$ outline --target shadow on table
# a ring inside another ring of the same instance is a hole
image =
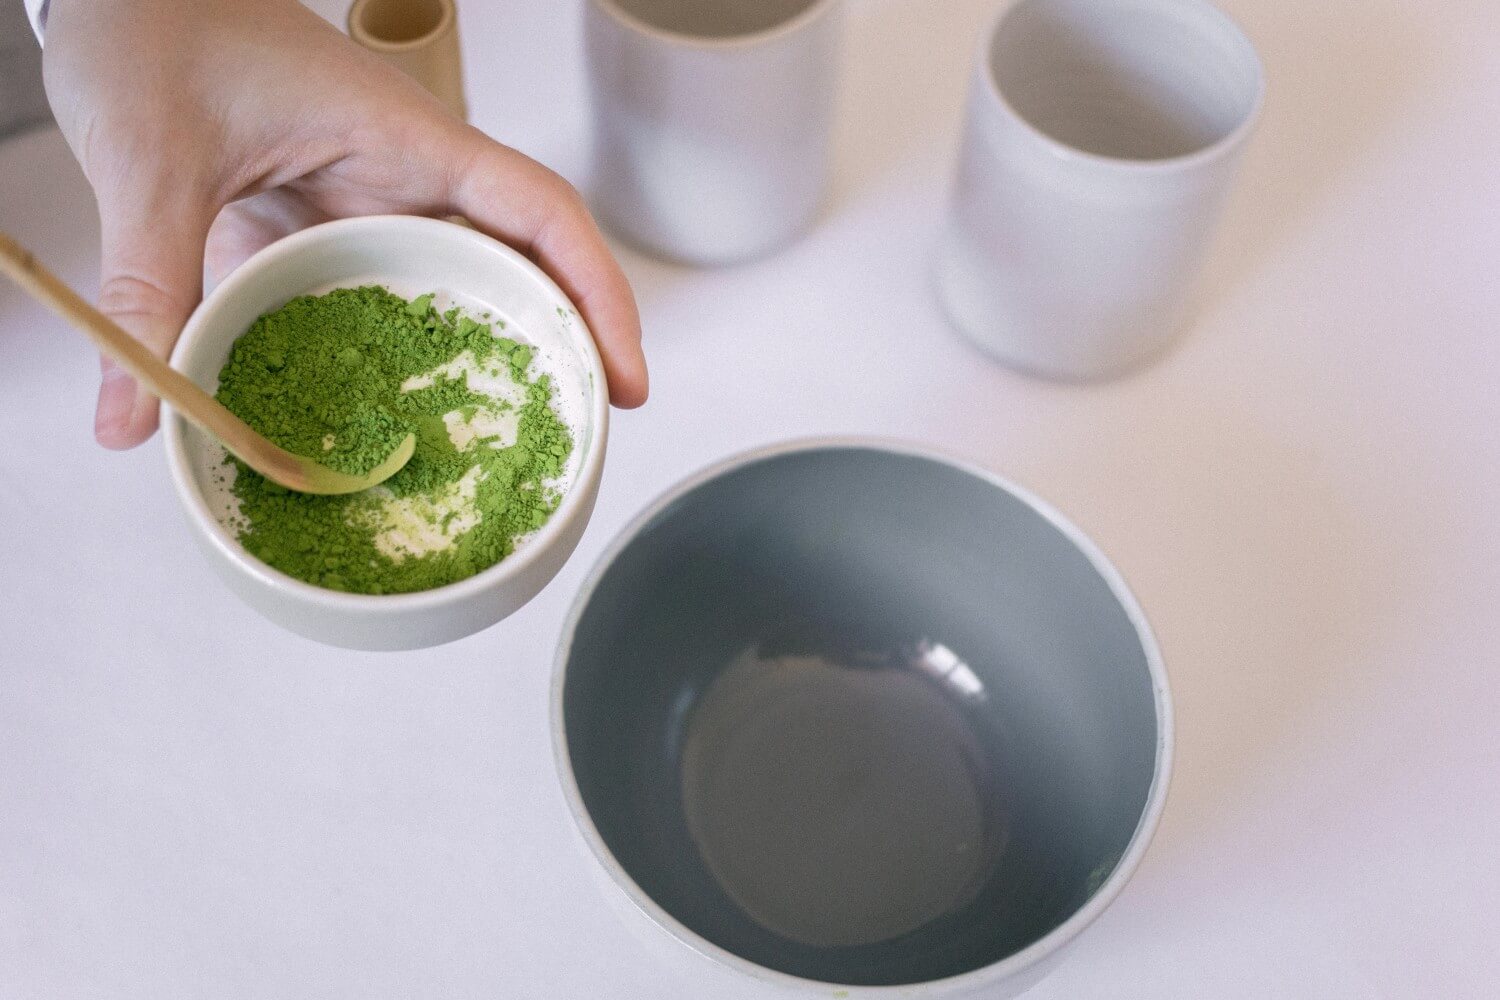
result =
[[[702,272],[720,269],[681,264],[656,257],[606,230],[605,234],[611,250],[627,275],[639,306],[644,310],[648,304],[669,293],[672,288]]]
[[[1284,243],[1293,238],[1342,177],[1354,170],[1383,136],[1399,128],[1423,91],[1435,85],[1437,46],[1404,11],[1378,9],[1377,4],[1262,4],[1237,14],[1261,54],[1268,89],[1262,120],[1252,140],[1221,233],[1220,248],[1210,261],[1205,286],[1206,306],[1233,295]]]
[[[1375,653],[1388,640],[1385,623],[1397,623],[1421,596],[1410,593],[1425,553],[1413,540],[1413,527],[1442,516],[1399,471],[1414,465],[1392,454],[1377,493],[1350,487],[1347,463],[1318,449],[1332,446],[1300,441],[1258,424],[1254,416],[1190,390],[1164,386],[1144,395],[1133,419],[1099,423],[1091,440],[1062,442],[1039,465],[1014,471],[1052,496],[1099,539],[1139,595],[1161,643],[1176,699],[1177,757],[1167,815],[1174,834],[1168,849],[1202,838],[1204,830],[1232,824],[1252,804],[1253,790],[1321,753],[1332,752],[1329,724],[1386,682],[1371,666],[1386,661]]]
[[[942,162],[944,191],[956,152],[968,79],[984,32],[998,4],[996,0],[946,0],[939,6],[928,0],[855,5],[848,8],[834,134],[834,174],[832,195],[824,211],[825,220],[859,199],[886,174],[924,148]]]
[[[902,162],[918,154],[937,156],[944,164],[944,178],[956,150],[965,86],[982,29],[996,6],[996,0],[945,0],[939,13],[928,0],[901,0],[876,4],[851,5],[847,11],[833,132],[833,160],[830,190],[809,231],[763,258],[729,266],[700,268],[657,260],[609,233],[611,246],[626,272],[644,314],[649,316],[656,307],[702,282],[786,265],[785,258],[836,235],[838,219]],[[925,257],[917,255],[912,266],[926,267]],[[935,211],[930,226],[938,225]]]
[[[1268,85],[1264,117],[1250,146],[1204,286],[1205,308],[1231,295],[1300,229],[1337,182],[1360,164],[1383,135],[1397,129],[1440,72],[1437,45],[1406,12],[1361,3],[1252,5],[1243,1],[1225,4],[1240,20],[1262,56]],[[825,225],[879,185],[882,177],[916,156],[932,157],[921,169],[938,169],[945,200],[960,130],[967,83],[979,46],[1000,0],[947,0],[937,14],[929,0],[889,0],[851,10],[847,25],[835,138],[835,173],[832,194],[818,225]]]

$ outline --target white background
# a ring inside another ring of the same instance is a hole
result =
[[[83,339],[0,282],[0,998],[173,997],[715,998],[758,994],[685,950],[660,957],[629,935],[597,886],[564,808],[548,752],[547,685],[560,620],[585,570],[621,523],[674,480],[735,450],[795,435],[861,431],[933,442],[1035,487],[1095,535],[1133,583],[1159,631],[1178,701],[1179,765],[1161,830],[1135,880],[1034,998],[1493,997],[1500,901],[1500,197],[1500,7],[1491,0],[1227,0],[1265,57],[1270,100],[1210,271],[1208,300],[1198,326],[1167,360],[1129,380],[1088,389],[1032,382],[995,366],[957,340],[938,316],[926,272],[955,145],[964,76],[992,0],[852,0],[832,199],[815,232],[772,260],[721,271],[682,270],[621,251],[643,307],[655,384],[647,409],[617,416],[599,509],[577,555],[542,597],[480,636],[425,653],[374,655],[327,650],[271,627],[230,595],[191,546],[156,442],[130,454],[105,453],[90,440],[96,364]],[[577,4],[466,1],[461,11],[474,122],[582,182],[586,139]],[[84,290],[97,287],[97,224],[87,186],[55,131],[39,131],[0,146],[0,223]]]

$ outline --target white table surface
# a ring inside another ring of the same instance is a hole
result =
[[[489,631],[436,651],[381,655],[334,651],[279,631],[230,596],[192,546],[169,486],[159,441],[129,454],[105,453],[90,440],[96,364],[82,339],[0,282],[0,985],[10,998],[727,998],[762,994],[684,949],[656,955],[627,933],[589,871],[554,778],[546,724],[547,686],[561,618],[583,574],[617,527],[670,482],[734,450],[796,435],[865,432],[923,440],[972,457],[1050,497],[1099,540],[1131,580],[1159,630],[1176,693],[1179,734],[1176,780],[1159,834],[1135,880],[1034,998],[1494,997],[1500,821],[1500,7],[1491,0],[1226,0],[1264,53],[1270,100],[1215,258],[1202,322],[1167,360],[1125,382],[1081,389],[1026,380],[989,363],[948,332],[925,273],[954,148],[964,72],[991,0],[852,0],[833,198],[816,232],[776,258],[732,269],[696,272],[622,253],[644,312],[655,391],[647,409],[617,416],[599,509],[574,560],[531,606]],[[576,2],[466,0],[462,18],[475,123],[583,182],[585,130]],[[88,189],[55,130],[0,145],[0,223],[83,289],[97,287],[97,225]]]

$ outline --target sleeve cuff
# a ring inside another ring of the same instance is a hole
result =
[[[39,42],[43,40],[44,32],[50,0],[24,0],[28,17]]]

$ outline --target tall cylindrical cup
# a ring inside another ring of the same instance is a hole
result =
[[[626,240],[655,255],[689,264],[720,264],[756,257],[781,247],[811,225],[826,191],[838,38],[838,0],[589,0],[585,14],[594,129],[594,208],[606,225]]]
[[[1015,368],[1050,377],[1087,380],[1119,374],[1159,354],[1190,321],[1194,287],[1242,151],[1262,103],[1263,79],[1255,49],[1229,18],[1205,0],[1016,0],[1000,12],[981,48],[969,91],[967,119],[947,223],[934,266],[938,295],[955,327],[981,347]]]
[[[355,0],[348,13],[347,26],[352,39],[414,79],[437,98],[457,118],[468,120],[457,16],[454,0]]]

